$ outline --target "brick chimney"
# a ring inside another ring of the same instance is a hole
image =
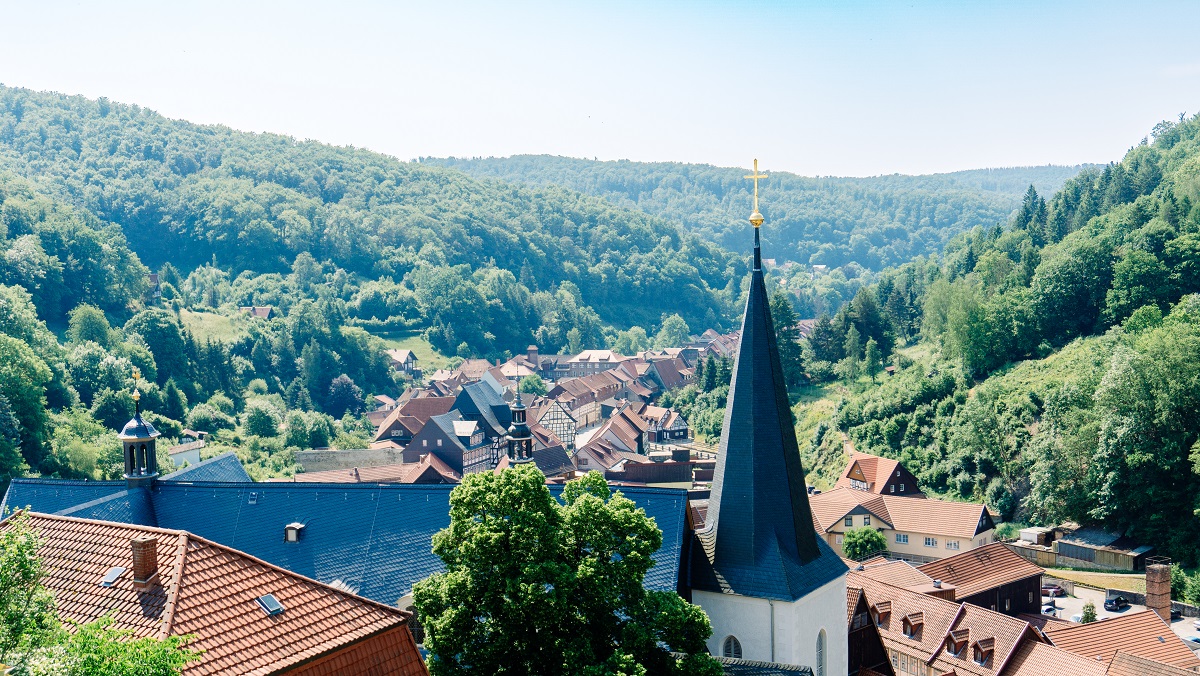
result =
[[[1170,597],[1171,583],[1170,566],[1166,562],[1146,565],[1146,604],[1147,608],[1157,613],[1164,622],[1170,623],[1171,601]]]
[[[132,567],[134,587],[139,590],[146,590],[156,582],[158,577],[157,544],[156,538],[148,535],[136,537],[131,540],[132,556],[133,562]]]

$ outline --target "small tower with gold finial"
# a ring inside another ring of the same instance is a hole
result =
[[[140,413],[140,392],[137,385],[141,379],[140,373],[136,367],[133,371],[134,389],[132,394],[135,404],[135,415],[117,435],[123,447],[125,466],[124,476],[128,488],[149,487],[158,476],[156,449],[156,439],[160,434],[151,423],[144,421]]]

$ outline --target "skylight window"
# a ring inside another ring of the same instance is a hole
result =
[[[284,607],[273,594],[267,594],[255,599],[260,608],[269,616],[274,616],[282,613],[285,609]]]
[[[99,583],[99,586],[106,587],[111,587],[115,582],[127,569],[119,566],[115,566],[109,569],[109,570]]]

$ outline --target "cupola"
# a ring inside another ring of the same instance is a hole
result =
[[[522,396],[519,392],[514,401],[510,406],[512,421],[507,433],[508,457],[511,463],[526,463],[533,461],[533,447],[532,434],[527,423],[527,410],[522,401]]]
[[[135,404],[135,413],[133,418],[124,425],[118,436],[123,448],[125,466],[124,477],[129,488],[148,487],[158,475],[156,449],[156,438],[161,435],[150,422],[144,421],[140,413],[140,392],[137,387],[137,383],[140,379],[140,374],[136,368],[133,373],[134,384],[133,397]]]

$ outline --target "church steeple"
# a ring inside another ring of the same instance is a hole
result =
[[[766,177],[758,173],[756,160],[754,173],[746,178],[755,179],[755,207],[750,219],[754,232],[754,261],[738,351],[729,392],[723,431],[704,528],[697,533],[706,560],[692,566],[692,584],[696,587],[762,598],[793,600],[844,573],[847,568],[815,533],[808,496],[762,270],[759,229],[764,220],[757,206],[757,180]]]
[[[533,448],[532,433],[527,423],[527,410],[522,401],[522,396],[519,392],[510,408],[512,421],[507,433],[508,456],[511,463],[526,463],[533,460]]]

